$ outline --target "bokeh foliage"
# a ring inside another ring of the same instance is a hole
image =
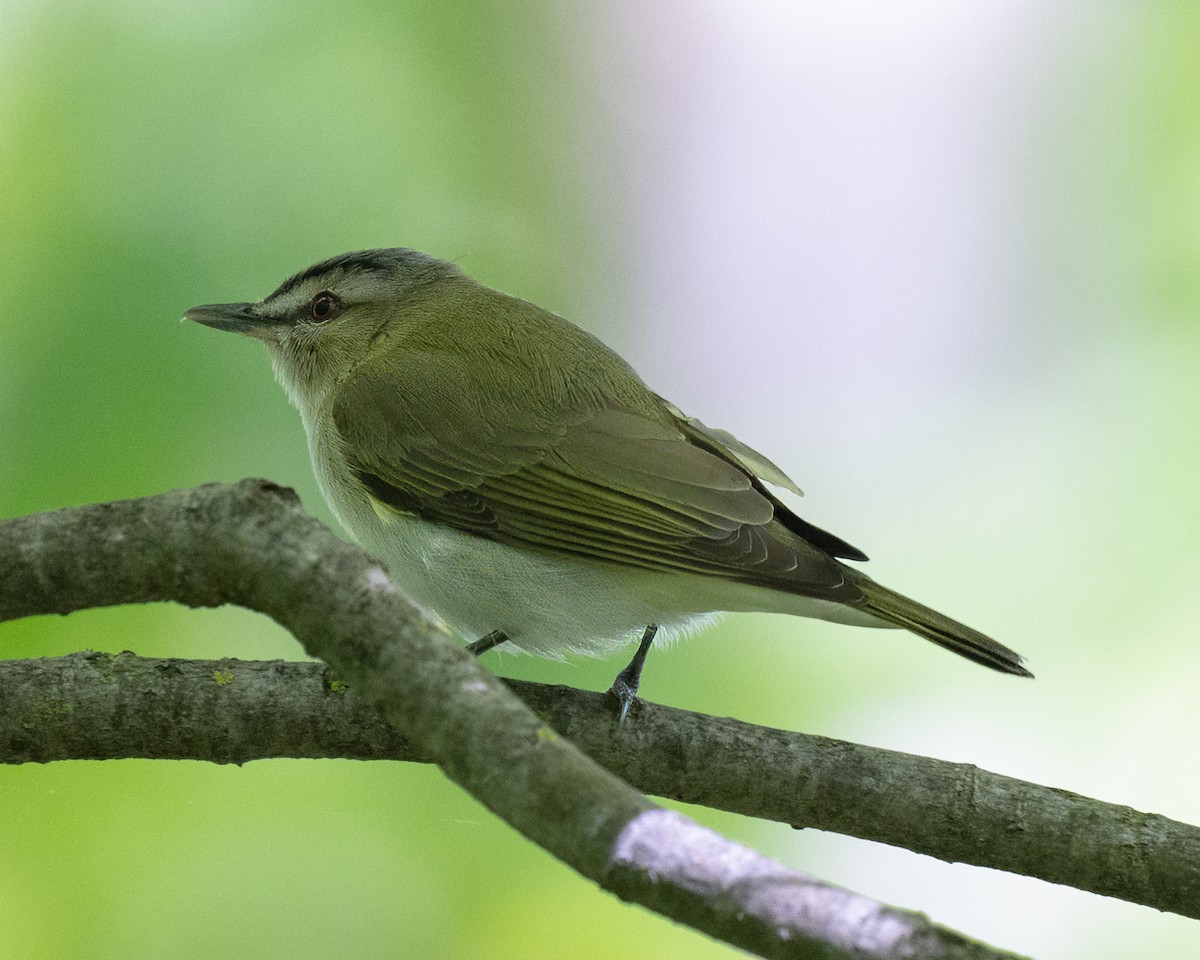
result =
[[[349,248],[405,244],[458,261],[486,282],[557,309],[611,341],[680,344],[634,360],[653,385],[688,354],[723,358],[701,317],[655,317],[664,334],[640,330],[621,310],[640,265],[667,252],[634,247],[625,230],[677,186],[673,170],[633,183],[631,155],[654,152],[692,120],[673,108],[670,76],[643,90],[651,51],[635,71],[593,10],[547,2],[409,3],[0,3],[0,500],[3,516],[258,474],[296,487],[310,510],[329,520],[311,477],[301,429],[257,345],[176,321],[191,304],[261,297],[290,271]],[[1058,58],[1034,88],[1011,95],[1042,129],[1014,151],[1005,201],[1025,245],[1012,256],[1010,313],[981,335],[991,354],[947,356],[938,372],[900,369],[894,382],[815,391],[823,364],[804,357],[782,388],[818,407],[830,433],[854,434],[872,467],[847,476],[843,502],[826,482],[813,521],[843,510],[855,522],[835,529],[882,559],[881,578],[968,615],[1032,657],[1038,684],[1012,686],[911,641],[880,635],[742,617],[650,665],[648,695],[668,703],[951,757],[1197,821],[1194,571],[1199,570],[1196,417],[1200,393],[1200,104],[1196,92],[1198,17],[1191,4],[1142,4],[1131,33],[1106,35],[1102,17],[1075,34],[1060,27]],[[732,952],[602,895],[513,834],[431,769],[406,765],[276,761],[236,768],[128,761],[0,769],[0,957],[494,957],[729,956]],[[1119,957],[1161,935],[1160,956],[1200,943],[1191,925],[873,847],[702,813],[704,819],[785,859],[1015,948],[1024,942],[1012,918],[1042,912],[1038,934],[1062,956]],[[3,656],[44,656],[87,648],[167,656],[297,657],[296,644],[266,620],[235,610],[195,612],[160,605],[0,624]],[[764,414],[757,434],[711,409],[689,411],[756,441],[775,431],[796,446],[766,451],[790,469],[818,429],[776,403],[782,389],[740,369],[732,379]],[[500,670],[597,688],[620,664],[546,665],[500,656]],[[881,412],[906,389],[933,398],[921,422],[875,434],[863,396]],[[706,262],[684,278],[697,293],[746,281]],[[734,317],[739,332],[758,323],[771,344],[794,317]],[[658,109],[662,129],[620,114]]]

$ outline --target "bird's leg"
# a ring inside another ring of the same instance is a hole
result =
[[[658,628],[658,624],[651,624],[646,627],[637,650],[629,664],[618,674],[613,683],[609,693],[618,700],[619,708],[617,720],[619,725],[623,723],[636,697],[645,660]]]
[[[481,638],[467,645],[466,649],[475,656],[479,656],[508,641],[508,636],[501,631],[495,630]]]

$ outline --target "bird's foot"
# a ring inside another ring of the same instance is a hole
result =
[[[617,722],[619,726],[623,724],[636,698],[642,672],[647,654],[658,628],[654,623],[646,627],[637,651],[631,661],[615,678],[609,692],[618,702]]]
[[[614,681],[608,694],[616,698],[618,704],[617,717],[618,726],[623,724],[635,700],[638,687],[638,678],[634,677],[631,682],[627,675],[629,670],[623,670]]]

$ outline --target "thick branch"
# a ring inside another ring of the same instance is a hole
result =
[[[989,773],[973,767],[701,715],[640,701],[636,721],[620,738],[610,735],[611,702],[601,694],[519,681],[505,681],[540,717],[613,773],[648,793],[743,814],[876,840],[950,861],[1004,869],[1200,919],[1200,829],[1162,817]],[[0,685],[6,707],[0,717],[0,763],[129,757],[203,760],[224,763],[274,757],[422,760],[371,704],[365,703],[319,663],[142,659],[130,654],[83,653],[55,659],[0,661]]]
[[[616,893],[762,956],[815,958],[998,957],[1002,954],[906,913],[789,870],[652,803],[589,760],[540,720],[483,667],[424,621],[375,562],[303,513],[293,494],[268,483],[247,481],[233,487],[213,486],[5,521],[0,526],[0,619],[123,603],[174,600],[194,607],[234,603],[266,613],[294,634],[309,653],[324,660],[363,697],[381,706],[387,719],[451,777],[513,826],[571,866]]]

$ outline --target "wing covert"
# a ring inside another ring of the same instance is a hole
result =
[[[712,435],[697,445],[665,407],[637,410],[615,407],[587,393],[532,398],[516,392],[530,386],[505,377],[506,390],[462,382],[446,364],[431,356],[428,362],[405,365],[423,374],[403,384],[360,368],[341,388],[332,412],[345,455],[372,498],[394,509],[509,545],[652,569],[709,574],[806,594],[847,596],[843,573],[829,555],[792,534],[774,519],[777,503],[742,459],[723,455]]]

